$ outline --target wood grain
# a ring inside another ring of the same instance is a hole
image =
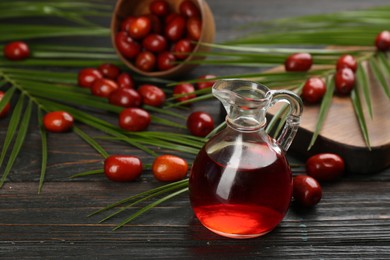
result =
[[[44,197],[40,195],[34,195],[36,188],[35,183],[18,183],[8,184],[0,192],[0,206],[1,210],[0,225],[0,252],[2,256],[30,258],[35,257],[53,257],[64,256],[81,258],[130,257],[145,259],[155,258],[162,259],[219,257],[231,259],[241,257],[270,257],[294,259],[304,258],[364,258],[379,255],[384,258],[390,257],[389,245],[390,241],[390,182],[368,181],[364,179],[347,179],[345,182],[326,186],[323,200],[315,209],[304,211],[292,207],[283,221],[275,230],[262,238],[249,240],[232,240],[215,235],[203,227],[194,217],[186,195],[154,209],[136,221],[115,232],[110,231],[125,215],[103,224],[95,224],[102,216],[86,218],[87,214],[99,208],[124,197],[150,188],[152,184],[140,182],[127,184],[120,184],[104,182],[77,182],[72,184],[61,182],[52,182],[47,184]]]

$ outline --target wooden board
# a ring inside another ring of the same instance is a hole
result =
[[[353,107],[350,97],[346,97],[334,96],[327,116],[319,136],[315,144],[309,152],[307,149],[315,129],[320,105],[304,105],[304,111],[301,120],[300,128],[290,150],[306,157],[321,152],[331,152],[336,153],[343,157],[346,162],[347,170],[352,173],[373,173],[384,169],[390,166],[390,102],[384,91],[379,84],[374,78],[371,71],[368,70],[373,110],[373,119],[370,118],[363,94],[360,95],[363,103],[363,108],[366,118],[371,146],[371,150],[368,149],[364,141]]]

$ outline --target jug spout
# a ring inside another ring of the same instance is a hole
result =
[[[239,131],[256,131],[265,126],[266,122],[266,112],[268,108],[278,102],[283,102],[288,104],[290,109],[284,127],[279,136],[276,140],[284,151],[287,151],[298,129],[303,106],[300,97],[288,90],[270,90],[265,86],[255,82],[231,79],[232,80],[219,80],[214,84],[212,89],[213,95],[219,99],[224,106],[227,113],[226,121],[228,125]]]
[[[226,121],[229,125],[238,130],[245,131],[252,131],[257,130],[266,124],[266,111],[270,105],[272,96],[268,88],[261,84],[249,81],[240,80],[236,80],[218,80],[213,86],[212,91],[213,95],[221,101],[227,113]]]

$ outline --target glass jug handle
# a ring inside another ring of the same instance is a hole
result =
[[[298,129],[303,108],[302,99],[301,101],[300,97],[293,92],[285,90],[272,90],[270,94],[272,95],[272,99],[271,106],[279,102],[284,102],[288,104],[290,108],[289,114],[286,119],[285,125],[280,134],[276,139],[282,149],[286,152],[289,148],[296,134]]]

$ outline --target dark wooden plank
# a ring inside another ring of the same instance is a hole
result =
[[[186,195],[153,210],[131,224],[113,233],[110,229],[124,217],[116,218],[103,224],[96,224],[100,217],[85,218],[87,214],[98,207],[151,187],[150,183],[134,183],[121,185],[107,182],[74,183],[50,182],[44,196],[34,194],[36,183],[20,183],[8,184],[0,193],[1,216],[0,221],[0,252],[4,255],[11,254],[16,257],[53,256],[59,255],[74,256],[88,255],[92,257],[117,256],[121,255],[163,258],[167,257],[210,256],[246,256],[281,257],[286,254],[293,259],[304,256],[329,257],[361,257],[368,256],[374,252],[387,256],[390,252],[385,250],[390,241],[390,182],[384,182],[348,179],[343,182],[325,186],[324,200],[314,209],[309,211],[302,211],[292,207],[281,225],[272,232],[262,238],[250,240],[233,240],[220,237],[207,230],[194,218]]]

